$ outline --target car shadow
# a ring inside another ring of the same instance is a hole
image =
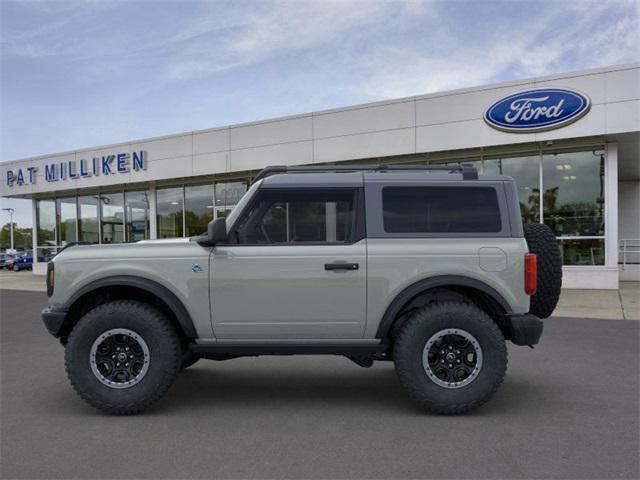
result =
[[[369,369],[350,366],[332,371],[301,367],[284,371],[253,370],[249,369],[237,370],[218,369],[200,365],[182,372],[168,394],[153,411],[160,413],[200,407],[215,408],[219,411],[241,409],[268,409],[295,408],[298,413],[305,410],[334,409],[343,412],[347,408],[375,411],[382,410],[414,415],[424,415],[424,411],[415,404],[400,384],[393,369],[393,363],[388,363]],[[549,399],[545,392],[525,379],[507,377],[500,389],[492,399],[480,409],[473,415],[515,414]],[[554,404],[554,408],[563,408],[560,402]]]

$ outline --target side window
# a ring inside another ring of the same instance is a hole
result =
[[[382,192],[384,229],[388,233],[489,233],[500,232],[502,228],[500,210],[496,190],[491,187],[462,187],[458,186],[446,187],[427,186],[423,187],[385,187]]]
[[[238,244],[261,245],[272,244],[339,243],[351,243],[354,237],[356,216],[355,209],[355,190],[305,190],[265,190],[260,193],[247,213],[240,221],[232,234]]]

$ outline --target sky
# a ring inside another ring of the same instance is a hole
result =
[[[355,104],[608,65],[640,61],[640,1],[431,1],[214,1],[1,1],[0,6],[1,25],[0,100],[0,162],[38,155]],[[2,199],[2,208],[13,207],[20,226],[31,226],[31,201]],[[8,213],[0,210],[0,225],[9,221]]]

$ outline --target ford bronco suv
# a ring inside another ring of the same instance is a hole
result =
[[[559,295],[562,275],[559,250],[553,234],[544,224],[522,224],[515,182],[510,177],[481,175],[470,165],[352,165],[344,166],[268,167],[258,174],[251,188],[227,217],[210,222],[207,233],[193,238],[141,241],[133,244],[77,245],[65,248],[48,264],[47,289],[50,305],[41,313],[47,329],[64,344],[66,369],[73,389],[88,403],[110,413],[131,414],[146,410],[167,392],[180,370],[201,359],[226,360],[244,356],[310,354],[342,355],[366,368],[376,361],[393,361],[400,382],[416,402],[427,411],[448,414],[465,413],[485,403],[500,386],[507,368],[507,340],[516,345],[534,345],[540,340],[544,319],[554,311]]]

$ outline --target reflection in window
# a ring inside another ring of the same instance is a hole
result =
[[[124,197],[123,193],[114,193],[112,194],[105,194],[100,196],[101,208],[102,242],[106,244],[113,243],[124,243]]]
[[[64,246],[69,243],[77,241],[77,213],[76,198],[74,197],[56,199],[59,218],[58,217],[59,245]]]
[[[236,230],[238,243],[249,244],[310,243],[326,242],[331,243],[342,243],[351,241],[354,229],[353,192],[349,191],[291,191],[287,192],[263,192],[245,217],[241,220]]]
[[[126,242],[134,242],[150,238],[149,201],[149,191],[130,191],[125,193],[125,208],[126,230]]]
[[[157,220],[158,238],[174,238],[183,236],[183,187],[174,187],[172,188],[164,188],[156,190],[157,208]]]
[[[604,239],[573,239],[569,240],[561,240],[559,241],[563,265],[604,265],[605,254],[604,249]]]
[[[248,184],[245,182],[227,182],[223,183],[215,183],[215,202],[216,218],[226,217],[226,216],[246,193]]]
[[[99,243],[98,209],[98,196],[85,196],[83,197],[78,197],[79,221],[79,241],[94,243]]]
[[[450,187],[428,186],[426,187],[384,187],[382,195],[383,199],[383,218],[385,232],[392,233],[490,233],[500,232],[502,228],[496,189],[489,187]]]
[[[213,185],[188,186],[185,187],[185,211],[186,233],[188,237],[202,234],[206,232],[208,223],[213,219],[213,202],[214,190]]]
[[[41,246],[56,246],[56,205],[54,200],[39,200],[37,203],[37,244]]]
[[[484,174],[495,174],[511,176],[517,183],[521,214],[526,223],[540,222],[539,162],[539,156],[536,155],[521,157],[488,159],[484,161]]]
[[[544,216],[544,223],[554,230],[557,236],[604,236],[604,156],[588,151],[567,153],[547,154],[543,155],[543,174],[544,196],[543,200]]]

